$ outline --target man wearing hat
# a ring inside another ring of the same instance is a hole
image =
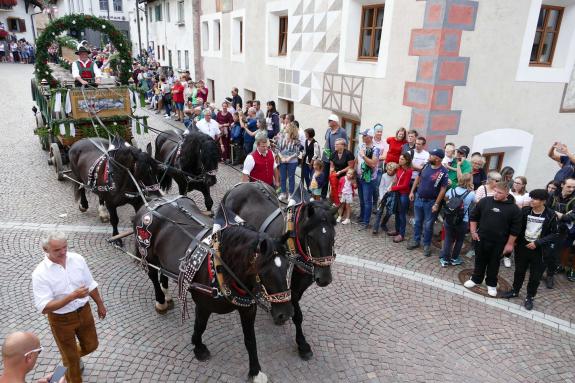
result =
[[[339,126],[339,119],[337,115],[331,114],[328,118],[328,122],[329,128],[325,134],[325,142],[324,149],[322,155],[322,159],[324,167],[324,179],[329,179],[330,165],[330,159],[331,155],[335,152],[335,143],[338,138],[342,138],[348,142],[347,132]],[[322,189],[321,195],[322,199],[326,199],[328,188],[328,183],[326,182]]]
[[[358,147],[357,166],[358,191],[360,203],[360,214],[359,216],[360,226],[359,230],[366,230],[369,224],[373,206],[373,196],[379,186],[377,182],[378,178],[380,149],[373,144],[374,130],[367,128],[361,132],[363,143]]]
[[[76,52],[79,57],[72,65],[72,75],[75,81],[75,85],[79,86],[91,84],[100,84],[100,82],[102,75],[101,71],[95,63],[89,58],[90,50],[80,43]]]
[[[472,173],[472,166],[470,162],[466,159],[470,151],[469,147],[465,146],[460,146],[456,151],[456,155],[454,159],[450,165],[454,170],[449,170],[448,174],[449,176],[449,187],[453,188],[457,187],[458,181],[458,177],[463,174]]]
[[[443,149],[437,148],[430,152],[428,161],[419,173],[415,180],[410,192],[409,199],[414,202],[415,223],[414,230],[414,235],[407,247],[409,251],[420,246],[421,240],[423,236],[423,247],[425,256],[431,256],[431,242],[433,231],[433,225],[435,221],[448,186],[448,172],[441,162],[445,155]]]

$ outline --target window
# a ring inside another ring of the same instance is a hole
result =
[[[244,89],[244,102],[256,100],[256,92],[248,89]]]
[[[214,36],[214,50],[219,52],[221,48],[220,43],[221,45],[221,34],[220,21],[218,20],[214,20],[214,32],[213,30]]]
[[[243,53],[243,19],[240,19],[239,22],[239,53]]]
[[[160,60],[161,59],[160,50],[160,45],[157,45],[157,60]]]
[[[8,30],[11,32],[24,32],[26,31],[25,20],[23,19],[9,17],[8,19],[7,17]]]
[[[187,50],[184,51],[185,68],[185,69],[189,69],[189,51]]]
[[[286,16],[280,16],[279,19],[279,31],[278,52],[278,56],[285,56],[287,53],[287,47],[288,25],[288,17]]]
[[[170,4],[171,3],[167,2],[165,3],[165,7],[166,21],[169,22],[171,21],[170,14]]]
[[[378,5],[362,6],[362,15],[360,29],[358,59],[361,60],[377,60],[381,41],[384,12],[384,4]]]
[[[155,10],[155,20],[158,21],[162,21],[162,9],[161,5],[156,5]]]
[[[109,3],[108,0],[99,0],[99,7],[101,11],[108,11],[109,7]]]
[[[182,68],[181,53],[181,52],[179,49],[177,52],[177,56],[178,68]]]
[[[360,123],[359,121],[353,120],[346,118],[342,118],[342,126],[346,131],[349,142],[348,143],[348,148],[351,152],[355,154],[355,150],[358,146],[357,145],[359,141]]]
[[[236,17],[232,19],[231,29],[232,27],[232,34],[231,38],[232,52],[233,55],[241,55],[243,52],[243,40],[244,36],[243,31],[243,17]]]
[[[113,0],[113,7],[115,12],[121,12],[123,11],[122,0]]]
[[[493,171],[500,171],[502,167],[503,163],[504,156],[504,152],[498,152],[496,153],[484,153],[483,156],[485,159],[485,164],[484,169],[486,172]]]
[[[152,7],[149,7],[147,13],[149,16],[149,22],[153,22],[153,11]]]
[[[202,24],[201,29],[202,29],[201,33],[202,39],[202,50],[205,51],[209,51],[209,31],[208,22],[203,21]]]
[[[294,114],[294,102],[289,100],[288,100],[280,98],[278,100],[278,111],[281,113]]]
[[[532,47],[530,59],[530,66],[551,66],[559,32],[564,9],[563,7],[546,5],[542,5],[540,10],[535,37]]]
[[[185,23],[184,16],[184,2],[185,1],[181,0],[179,1],[178,2],[178,10],[177,8],[178,16],[178,24],[183,24]]]
[[[162,45],[162,60],[165,60],[165,47],[166,46]]]
[[[215,81],[211,79],[207,79],[207,87],[209,91],[209,94],[210,102],[215,102]]]
[[[172,69],[173,65],[172,54],[172,50],[168,50],[168,63],[169,67],[171,67]]]

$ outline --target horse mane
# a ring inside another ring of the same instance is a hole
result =
[[[180,161],[182,170],[192,172],[200,168],[200,163],[203,164],[204,171],[210,171],[217,170],[220,157],[220,151],[219,146],[216,141],[209,136],[199,131],[191,131],[184,136],[184,137],[181,149]]]
[[[240,280],[246,280],[249,276],[253,275],[257,272],[262,273],[266,271],[268,267],[271,267],[275,246],[274,240],[267,234],[258,232],[249,228],[233,225],[235,226],[229,226],[221,231],[220,244],[220,252],[222,259],[234,272]],[[260,252],[254,265],[252,262],[255,254],[259,246]],[[231,276],[226,274],[227,283],[231,282]]]

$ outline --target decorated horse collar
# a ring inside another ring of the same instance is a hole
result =
[[[116,186],[113,179],[112,174],[109,158],[109,155],[106,153],[97,158],[94,162],[89,169],[88,174],[88,178],[87,185],[90,190],[94,192],[108,192],[116,190]],[[104,166],[103,177],[102,183],[99,186],[98,184],[101,166]]]

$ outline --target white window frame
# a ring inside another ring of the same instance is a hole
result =
[[[181,52],[182,52],[181,50],[177,50],[177,57],[178,69],[182,69],[182,57]]]
[[[294,27],[294,23],[290,21],[290,14],[294,13],[290,11],[290,7],[294,5],[293,2],[283,0],[277,1],[266,3],[266,23],[265,46],[265,56],[266,64],[285,67],[289,63],[289,59],[291,51],[292,38],[291,31]],[[278,55],[279,27],[279,20],[280,16],[288,16],[288,43],[286,55]],[[244,21],[244,27],[246,25]]]
[[[123,13],[124,8],[123,5],[123,1],[121,0],[112,0],[112,5],[113,11],[119,13]],[[120,9],[121,10],[117,10],[116,8],[116,5],[118,5],[119,3]]]
[[[171,22],[170,7],[170,3],[171,2],[167,1],[165,3],[165,8],[166,22]]]
[[[349,0],[343,2],[341,18],[341,38],[339,56],[339,70],[340,74],[378,78],[385,78],[387,70],[391,37],[394,9],[396,0]],[[360,27],[362,16],[362,7],[365,5],[375,5],[377,4],[384,4],[384,15],[382,27],[382,33],[377,61],[359,60],[358,53],[360,38]],[[353,20],[358,22],[342,22],[345,20]]]
[[[212,22],[212,27],[213,25],[212,32],[213,50],[214,52],[218,52],[222,50],[222,43],[221,38],[222,32],[221,23],[221,19],[214,19]]]
[[[216,50],[216,44],[215,38],[217,38],[216,32],[216,21],[219,22],[220,29],[222,26],[222,15],[221,11],[216,13],[201,15],[200,21],[201,25],[200,31],[202,44],[202,48],[201,53],[202,57],[210,57],[221,58],[223,49],[222,48],[222,43],[220,40],[220,49]],[[222,35],[221,28],[220,31],[220,39]]]
[[[184,52],[184,57],[185,69],[188,70],[189,70],[189,63],[190,65],[189,56],[189,52],[190,51],[186,50]]]
[[[575,63],[575,0],[531,0],[519,61],[515,81],[559,83],[569,83],[572,70]],[[560,6],[565,8],[551,66],[530,66],[530,57],[537,26],[540,9],[542,4]]]
[[[246,26],[245,9],[240,9],[230,13],[230,24],[229,31],[230,29],[231,55],[231,61],[240,62],[245,62],[246,40]],[[242,48],[242,52],[239,52],[240,42],[240,21],[243,22],[243,32],[241,35],[242,40],[241,43]]]
[[[177,25],[185,25],[185,5],[184,0],[178,0],[177,5],[177,14],[178,16]]]

